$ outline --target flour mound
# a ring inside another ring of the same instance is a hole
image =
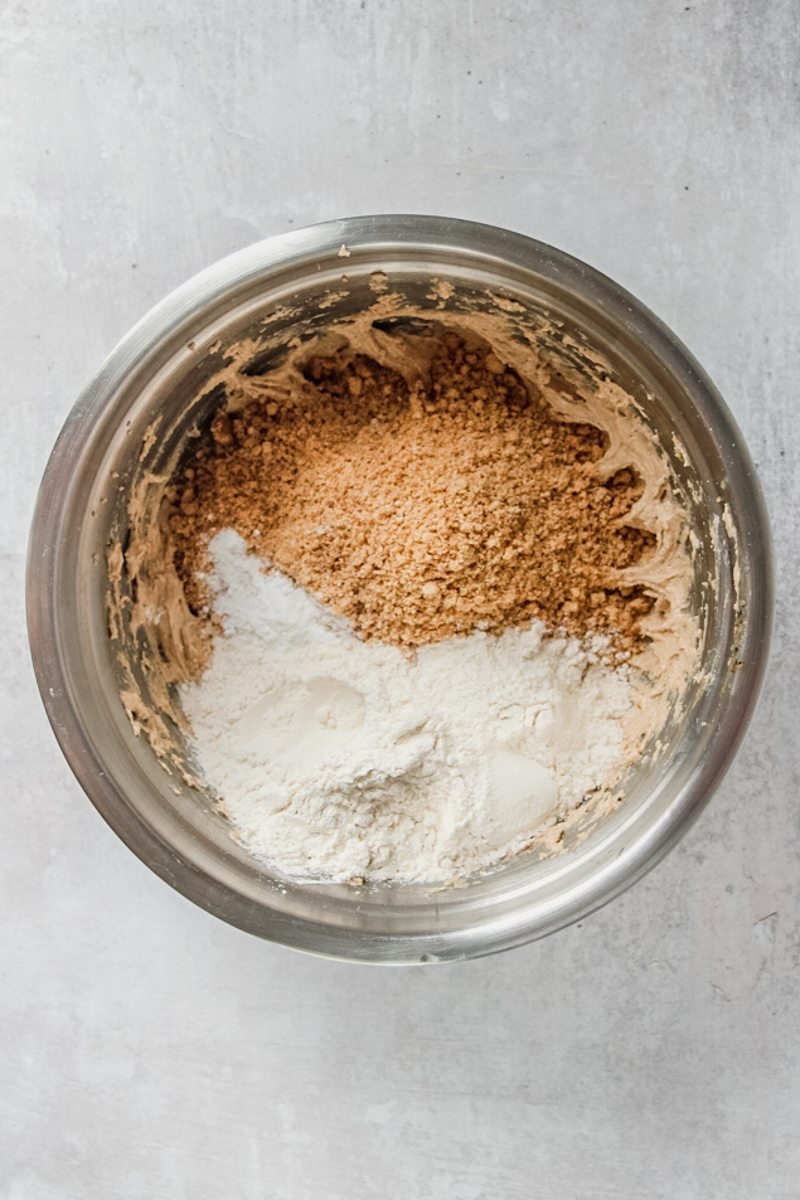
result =
[[[412,656],[382,641],[360,641],[346,620],[328,610],[279,572],[266,570],[235,531],[226,528],[208,546],[213,569],[208,580],[222,632],[215,637],[211,662],[200,680],[181,687],[181,702],[191,725],[195,763],[220,800],[241,841],[270,866],[291,877],[337,881],[353,879],[438,882],[470,874],[524,848],[548,824],[577,806],[589,793],[614,784],[624,754],[623,722],[632,702],[627,670],[610,668],[600,657],[605,645],[598,638],[590,648],[571,637],[549,636],[540,621],[496,635],[479,631],[420,647]]]

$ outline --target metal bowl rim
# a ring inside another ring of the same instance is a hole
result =
[[[29,640],[37,683],[54,733],[76,778],[105,820],[144,863],[189,899],[233,925],[288,946],[329,957],[358,961],[405,963],[475,957],[520,945],[580,919],[626,889],[660,860],[704,807],[731,761],[755,706],[768,659],[774,596],[772,549],[763,495],[741,433],[718,391],[683,343],[639,301],[612,280],[564,251],[515,232],[453,218],[413,215],[376,215],[331,221],[271,237],[225,257],[188,280],[150,310],[117,344],[76,402],[53,449],[40,486],[29,542],[26,589]],[[254,913],[252,904],[201,871],[133,814],[111,779],[99,774],[92,744],[67,701],[57,636],[57,599],[51,584],[62,521],[68,516],[61,502],[61,482],[77,467],[86,436],[132,366],[231,291],[287,268],[300,268],[335,255],[343,244],[353,253],[455,252],[498,267],[513,265],[602,304],[603,310],[671,368],[724,452],[730,493],[753,587],[745,598],[741,669],[702,767],[673,800],[656,832],[623,848],[613,864],[564,894],[556,911],[540,912],[535,905],[497,921],[447,933],[381,935],[283,916],[265,906]]]

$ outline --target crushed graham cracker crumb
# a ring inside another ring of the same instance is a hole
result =
[[[207,612],[208,540],[222,528],[233,527],[256,554],[348,619],[361,637],[412,647],[479,629],[495,632],[536,619],[580,637],[596,632],[609,634],[619,651],[633,651],[640,639],[640,621],[654,603],[641,587],[619,587],[619,572],[636,564],[654,544],[654,534],[624,521],[643,489],[632,467],[601,480],[597,465],[604,452],[604,434],[594,426],[560,421],[529,385],[487,347],[447,331],[440,335],[421,383],[411,388],[400,374],[346,348],[332,355],[309,357],[303,368],[307,383],[280,402],[255,398],[236,411],[218,410],[207,436],[194,442],[169,492],[175,560],[190,605],[197,614]]]

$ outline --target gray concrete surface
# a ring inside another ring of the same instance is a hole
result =
[[[0,812],[0,1196],[7,1200],[287,1198],[438,1200],[800,1198],[800,982],[798,749],[798,365],[800,361],[800,153],[798,149],[798,7],[789,0],[620,0],[561,4],[512,0],[203,0],[70,0],[0,2],[0,336],[2,348],[0,708],[3,802]],[[760,711],[737,762],[700,823],[656,873],[601,913],[550,940],[492,960],[422,971],[364,969],[315,961],[258,942],[204,915],[142,868],[105,827],[69,775],[41,711],[29,668],[23,624],[23,559],[34,492],[52,442],[79,389],[118,337],[166,291],[218,256],[273,232],[335,215],[393,210],[442,212],[507,225],[575,252],[629,286],[686,340],[722,388],[755,453],[772,507],[780,573],[774,661]]]

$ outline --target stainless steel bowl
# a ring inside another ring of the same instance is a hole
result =
[[[762,497],[743,439],[718,393],[685,347],[638,301],[604,276],[554,248],[507,231],[450,219],[418,216],[376,216],[336,221],[265,240],[225,259],[192,279],[152,310],[118,345],[74,407],[56,444],[42,483],[30,540],[27,586],[29,634],[36,675],[48,715],[69,764],[98,811],[140,859],[183,894],[219,917],[255,934],[307,951],[354,960],[401,963],[442,961],[482,955],[541,937],[596,909],[639,878],[672,846],[704,805],[731,760],[754,705],[767,655],[772,606],[772,577],[768,526]],[[658,432],[689,506],[694,533],[697,594],[713,584],[704,633],[702,680],[690,683],[685,705],[668,730],[669,750],[629,783],[625,805],[559,857],[540,859],[527,854],[457,888],[299,884],[272,876],[235,843],[208,796],[164,772],[145,737],[136,737],[119,700],[119,679],[107,624],[107,547],[123,534],[130,488],[144,468],[155,468],[198,413],[191,408],[214,364],[215,344],[252,328],[261,317],[288,307],[292,314],[273,326],[280,340],[373,301],[370,278],[377,270],[424,308],[433,278],[451,281],[462,295],[496,294],[519,303],[534,323],[545,314],[590,356],[601,355]]]

